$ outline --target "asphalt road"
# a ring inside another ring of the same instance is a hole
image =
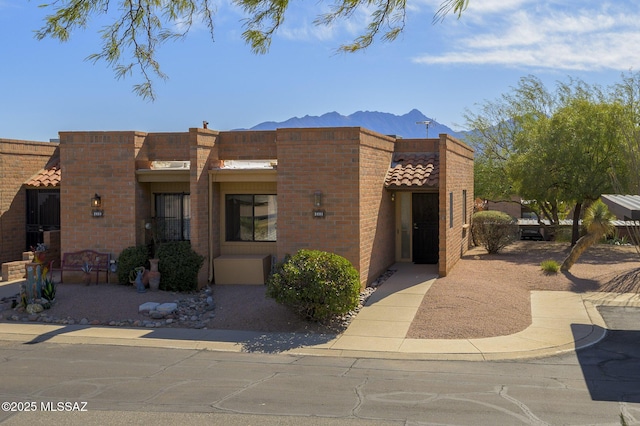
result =
[[[591,348],[550,358],[504,362],[419,361],[300,356],[253,353],[232,353],[133,347],[53,344],[46,341],[33,344],[0,342],[0,401],[5,402],[0,420],[9,425],[63,424],[68,425],[142,424],[299,425],[620,425],[621,414],[628,425],[640,425],[640,308],[602,308],[602,313],[610,329],[606,338]]]

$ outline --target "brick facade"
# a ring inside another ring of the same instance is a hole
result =
[[[439,141],[440,163],[440,222],[439,226],[440,232],[440,251],[438,269],[439,275],[446,276],[463,254],[468,250],[470,242],[470,227],[474,201],[473,150],[468,146],[445,134],[441,134]],[[462,208],[466,202],[466,209]],[[463,210],[467,211],[463,217]],[[464,200],[462,194],[466,195]]]
[[[139,219],[149,217],[150,207],[145,201],[145,195],[140,183],[135,179],[136,155],[140,150],[144,151],[144,133],[136,132],[60,132],[61,173],[63,178],[60,197],[61,209],[61,249],[62,253],[88,249],[118,255],[124,248],[142,243],[143,239]],[[104,217],[93,217],[90,202],[95,193],[101,197]]]
[[[21,260],[23,252],[27,249],[26,244],[26,191],[24,184],[27,180],[44,168],[53,155],[57,155],[58,143],[53,143],[0,139],[0,263]]]
[[[362,286],[371,282],[396,261],[396,207],[392,191],[385,189],[385,180],[394,152],[433,152],[439,154],[440,169],[439,192],[439,273],[445,276],[469,246],[468,226],[473,210],[473,150],[445,134],[437,139],[397,139],[357,127],[347,128],[280,129],[273,131],[241,131],[219,132],[207,129],[193,129],[180,133],[108,132],[61,132],[59,148],[63,183],[61,187],[61,253],[89,249],[111,253],[115,259],[124,248],[150,242],[145,224],[154,215],[153,194],[159,192],[189,192],[191,203],[191,243],[194,250],[207,258],[198,278],[201,286],[213,279],[213,259],[224,253],[270,254],[279,260],[303,248],[325,250],[344,256],[360,271]],[[277,242],[227,244],[224,240],[224,193],[249,193],[253,190],[258,194],[277,194]],[[277,160],[277,167],[265,181],[255,182],[245,175],[237,181],[219,181],[216,174],[225,160]],[[32,172],[12,177],[15,187],[42,168],[58,145],[21,143],[39,153],[30,165]],[[152,161],[189,161],[189,169],[174,174],[151,170]],[[90,201],[95,193],[101,196],[104,217],[93,217]],[[2,205],[3,213],[9,210],[24,222],[24,201],[20,210],[14,205]],[[3,153],[19,149],[8,141],[0,141]],[[3,215],[3,244],[7,225],[13,216]],[[313,205],[316,192],[322,193],[322,206]],[[463,193],[466,193],[466,213],[463,218]],[[321,218],[314,215],[314,209],[323,211]],[[2,155],[1,162],[11,161],[7,155]]]
[[[384,182],[392,157],[395,139],[388,137],[383,137],[375,133],[363,130],[360,151],[359,183],[360,191],[359,213],[360,257],[359,269],[363,286],[370,283],[395,262],[395,210],[390,191],[384,190]]]

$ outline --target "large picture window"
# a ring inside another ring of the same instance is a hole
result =
[[[276,241],[277,233],[277,204],[276,195],[228,194],[225,198],[226,241]]]
[[[155,205],[156,223],[158,235],[161,241],[175,241],[190,240],[190,194],[186,193],[157,193],[155,196]]]

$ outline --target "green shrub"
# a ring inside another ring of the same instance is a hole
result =
[[[558,272],[560,268],[560,265],[554,260],[545,260],[541,262],[541,269],[546,273],[550,274],[554,274]]]
[[[348,312],[356,308],[359,302],[360,286],[359,273],[347,259],[336,254],[314,250],[300,250],[281,264],[276,272],[270,276],[267,282],[267,296],[275,299],[278,303],[288,306],[304,319],[315,321],[322,321]]]
[[[472,232],[474,241],[481,245],[490,253],[496,253],[516,240],[519,235],[519,228],[516,219],[505,213],[497,211],[482,211],[474,214],[472,221]]]
[[[160,288],[162,290],[183,292],[186,291],[196,291],[198,282],[197,281],[198,273],[204,262],[204,257],[195,252],[191,247],[190,243],[186,241],[177,241],[173,242],[162,243],[157,250],[157,256],[159,260],[159,272],[161,273]]]
[[[570,226],[561,226],[557,228],[556,227],[556,231],[554,235],[554,241],[559,242],[564,242],[566,243],[571,242],[572,236],[572,227]]]
[[[42,298],[46,299],[47,301],[51,302],[56,299],[55,298],[56,294],[57,286],[52,279],[46,278],[43,281],[42,290]]]
[[[146,245],[139,245],[126,248],[121,252],[118,258],[117,274],[119,283],[124,284],[130,284],[129,278],[131,271],[135,269],[136,267],[145,266],[149,257],[148,249]]]

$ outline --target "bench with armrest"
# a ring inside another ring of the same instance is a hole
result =
[[[96,285],[99,281],[101,272],[105,272],[106,278],[106,282],[109,283],[110,253],[102,253],[92,250],[82,250],[75,252],[68,252],[63,254],[60,269],[60,282],[63,283],[63,275],[64,271],[71,271],[80,272],[84,271],[84,266],[87,265],[91,268],[91,273],[95,272],[96,276]]]

